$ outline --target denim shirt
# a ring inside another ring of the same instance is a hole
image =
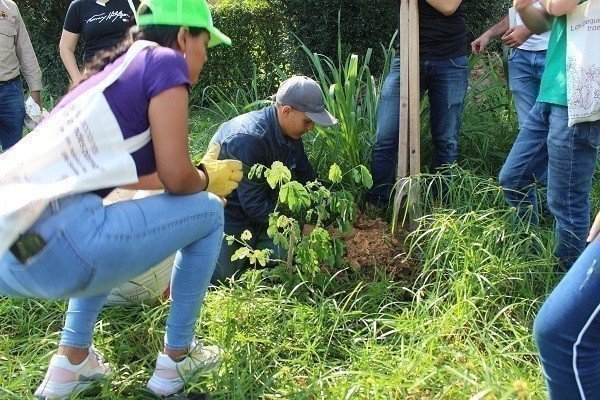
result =
[[[295,140],[283,135],[280,125],[277,118],[275,106],[270,106],[259,110],[241,115],[221,125],[211,140],[221,144],[220,159],[237,159],[243,163],[244,171],[244,177],[237,188],[227,198],[227,205],[225,209],[225,227],[245,226],[249,229],[268,224],[268,215],[274,211],[277,200],[278,191],[270,188],[264,179],[248,179],[248,172],[253,165],[260,164],[270,168],[274,161],[281,161],[292,173],[294,179],[302,183],[315,179],[315,173],[309,162],[301,139]]]

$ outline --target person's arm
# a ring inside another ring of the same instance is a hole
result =
[[[295,148],[296,158],[296,167],[293,172],[295,176],[297,181],[303,184],[312,181],[316,179],[316,175],[314,169],[310,163],[304,149],[303,143],[300,138],[299,144],[297,143]]]
[[[245,213],[254,221],[259,224],[268,224],[269,214],[275,210],[277,199],[273,194],[274,192],[267,183],[264,178],[258,179],[259,178],[248,179],[247,174],[250,168],[256,164],[260,164],[271,168],[271,161],[268,156],[269,150],[265,142],[259,138],[246,134],[238,134],[228,143],[229,155],[239,160],[243,163],[245,172],[243,178],[240,182],[237,191],[239,201]]]
[[[165,188],[159,178],[157,172],[151,174],[138,177],[138,182],[134,184],[123,186],[124,189],[133,190],[159,190]]]
[[[580,2],[580,0],[545,0],[545,7],[548,14],[555,16],[562,16],[571,13]]]
[[[462,2],[462,0],[426,0],[430,5],[438,11],[447,16],[454,14]]]
[[[18,14],[17,15],[18,20],[16,24],[17,32],[16,53],[19,63],[21,71],[27,83],[30,94],[34,101],[41,107],[41,99],[40,92],[42,88],[42,75],[40,67],[28,33],[23,20],[17,9]]]
[[[152,140],[155,154],[157,169],[157,175],[163,185],[171,194],[180,195],[192,194],[205,190],[207,186],[207,181],[203,171],[199,170],[193,165],[189,155],[188,130],[188,106],[189,96],[187,87],[181,85],[164,91],[153,97],[150,102],[148,110]]]
[[[67,71],[73,83],[77,84],[82,78],[75,56],[75,51],[80,34],[73,33],[63,29],[59,45],[60,56]]]
[[[587,242],[591,242],[597,237],[600,232],[600,211],[595,218],[595,219],[591,228],[587,239],[586,240]]]
[[[32,99],[42,108],[41,97],[41,92],[39,91],[30,91],[29,93]]]
[[[480,36],[471,43],[472,53],[477,54],[484,52],[486,47],[491,40],[507,32],[510,27],[508,15],[506,15],[503,19],[491,27]]]
[[[550,30],[552,28],[554,17],[547,12],[544,8],[537,8],[533,5],[539,1],[536,0],[514,0],[514,6],[516,10],[520,15],[523,22],[527,28],[536,34],[540,34]]]

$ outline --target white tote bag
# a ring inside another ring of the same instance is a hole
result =
[[[63,108],[46,119],[34,130],[8,151],[0,155],[0,255],[4,254],[14,241],[31,226],[51,201],[73,194],[130,184],[138,182],[135,163],[130,154],[138,150],[151,140],[149,130],[125,140],[118,123],[108,104],[103,92],[109,86],[116,81],[130,64],[138,53],[146,48],[157,46],[153,42],[139,41],[134,43],[128,51],[122,64],[114,70],[97,85],[89,89]]]
[[[590,0],[578,6],[567,18],[567,91],[569,120],[567,125],[572,126],[576,123],[589,122],[600,120],[600,0]]]

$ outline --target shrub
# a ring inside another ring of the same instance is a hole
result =
[[[375,77],[384,70],[385,57],[379,46],[387,47],[397,27],[397,16],[393,0],[316,0],[307,2],[303,0],[221,0],[211,4],[216,25],[233,39],[233,47],[219,46],[210,52],[210,60],[202,76],[197,92],[209,85],[218,86],[224,95],[233,96],[238,88],[248,82],[256,75],[258,84],[256,91],[262,96],[269,94],[273,87],[277,87],[281,76],[297,73],[311,74],[311,63],[300,49],[300,44],[295,36],[314,52],[322,54],[339,63],[337,40],[341,35],[342,49],[342,62],[351,54],[366,54],[368,48],[374,48],[370,69]],[[68,78],[59,55],[58,46],[64,18],[70,0],[21,0],[19,5],[43,71],[46,91],[56,97],[66,93]],[[506,0],[496,3],[467,2],[469,42],[503,16],[511,1]],[[338,15],[341,22],[338,26]]]
[[[218,46],[209,53],[209,61],[202,73],[200,83],[196,92],[209,85],[218,87],[220,92],[228,96],[234,96],[239,87],[255,79],[257,93],[263,97],[272,94],[271,89],[279,84],[279,75],[284,74],[290,74],[291,70],[287,61],[289,54],[286,44],[288,40],[288,36],[282,14],[266,0],[224,0],[212,5],[214,24],[232,39],[232,46]]]
[[[312,51],[326,56],[338,62],[338,33],[343,44],[342,51],[342,61],[350,54],[365,54],[368,48],[380,49],[379,44],[388,44],[397,27],[397,17],[395,8],[390,0],[315,0],[311,1],[299,0],[272,0],[273,5],[282,10],[290,32],[303,42]],[[311,71],[310,62],[304,57],[299,57],[291,60],[294,70],[307,74]],[[378,74],[383,68],[384,59],[380,51],[374,51],[371,67],[374,74]],[[341,22],[338,27],[338,13]]]
[[[43,75],[43,80],[46,93],[56,98],[61,96],[65,93],[69,83],[67,73],[60,58],[58,46],[62,30],[63,23],[70,0],[22,0],[17,3],[24,20],[39,62]]]
[[[210,85],[218,86],[227,94],[232,94],[241,83],[251,81],[255,70],[260,84],[258,89],[264,96],[274,80],[278,84],[277,71],[290,72],[286,59],[290,55],[285,51],[286,33],[282,15],[265,0],[224,0],[212,5],[215,24],[233,39],[233,47],[219,46],[209,53],[210,61],[201,76],[201,83],[197,90]],[[70,0],[23,0],[19,4],[41,67],[46,91],[56,97],[61,96],[66,92],[68,85],[68,76],[60,58],[58,46],[64,19]]]
[[[352,53],[363,54],[370,48],[374,48],[371,70],[376,75],[380,73],[384,66],[384,55],[378,51],[380,44],[387,46],[398,25],[398,18],[395,4],[400,0],[316,0],[312,1],[298,0],[272,0],[272,3],[281,9],[286,18],[289,30],[313,51],[324,55],[337,61],[338,12],[342,22],[339,27],[339,32],[343,46],[342,60]],[[500,20],[512,2],[508,0],[497,2],[483,2],[469,1],[465,2],[467,13],[467,40],[468,44],[490,26]],[[304,58],[292,60],[293,69],[306,73],[310,72],[310,65]]]
[[[362,164],[368,165],[371,153],[371,144],[376,128],[376,116],[381,88],[377,83],[382,83],[383,79],[372,74],[370,67],[372,52],[368,49],[365,55],[358,55],[352,54],[338,63],[327,57],[313,53],[306,47],[302,47],[308,57],[317,80],[320,84],[325,95],[325,102],[327,109],[333,113],[338,119],[340,123],[330,127],[315,126],[316,135],[311,139],[308,145],[311,159],[315,161],[319,172],[323,173],[330,167],[327,163],[334,159],[343,169],[348,170]],[[394,48],[389,48],[384,53],[384,64],[389,69],[390,62],[395,53]]]

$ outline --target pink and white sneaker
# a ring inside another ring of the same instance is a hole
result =
[[[96,351],[94,347],[90,347],[88,356],[81,364],[77,365],[71,364],[66,356],[62,355],[53,355],[44,379],[35,392],[34,396],[41,399],[61,399],[67,397],[74,391],[91,385],[94,381],[102,378],[110,373],[110,368],[109,364],[105,362],[102,356]]]
[[[222,362],[222,350],[217,346],[205,346],[200,343],[192,342],[188,355],[182,360],[178,362],[173,361],[170,357],[161,352],[158,354],[155,371],[146,386],[158,396],[168,396],[179,391],[183,388],[186,378],[193,374],[208,374],[219,367]]]

